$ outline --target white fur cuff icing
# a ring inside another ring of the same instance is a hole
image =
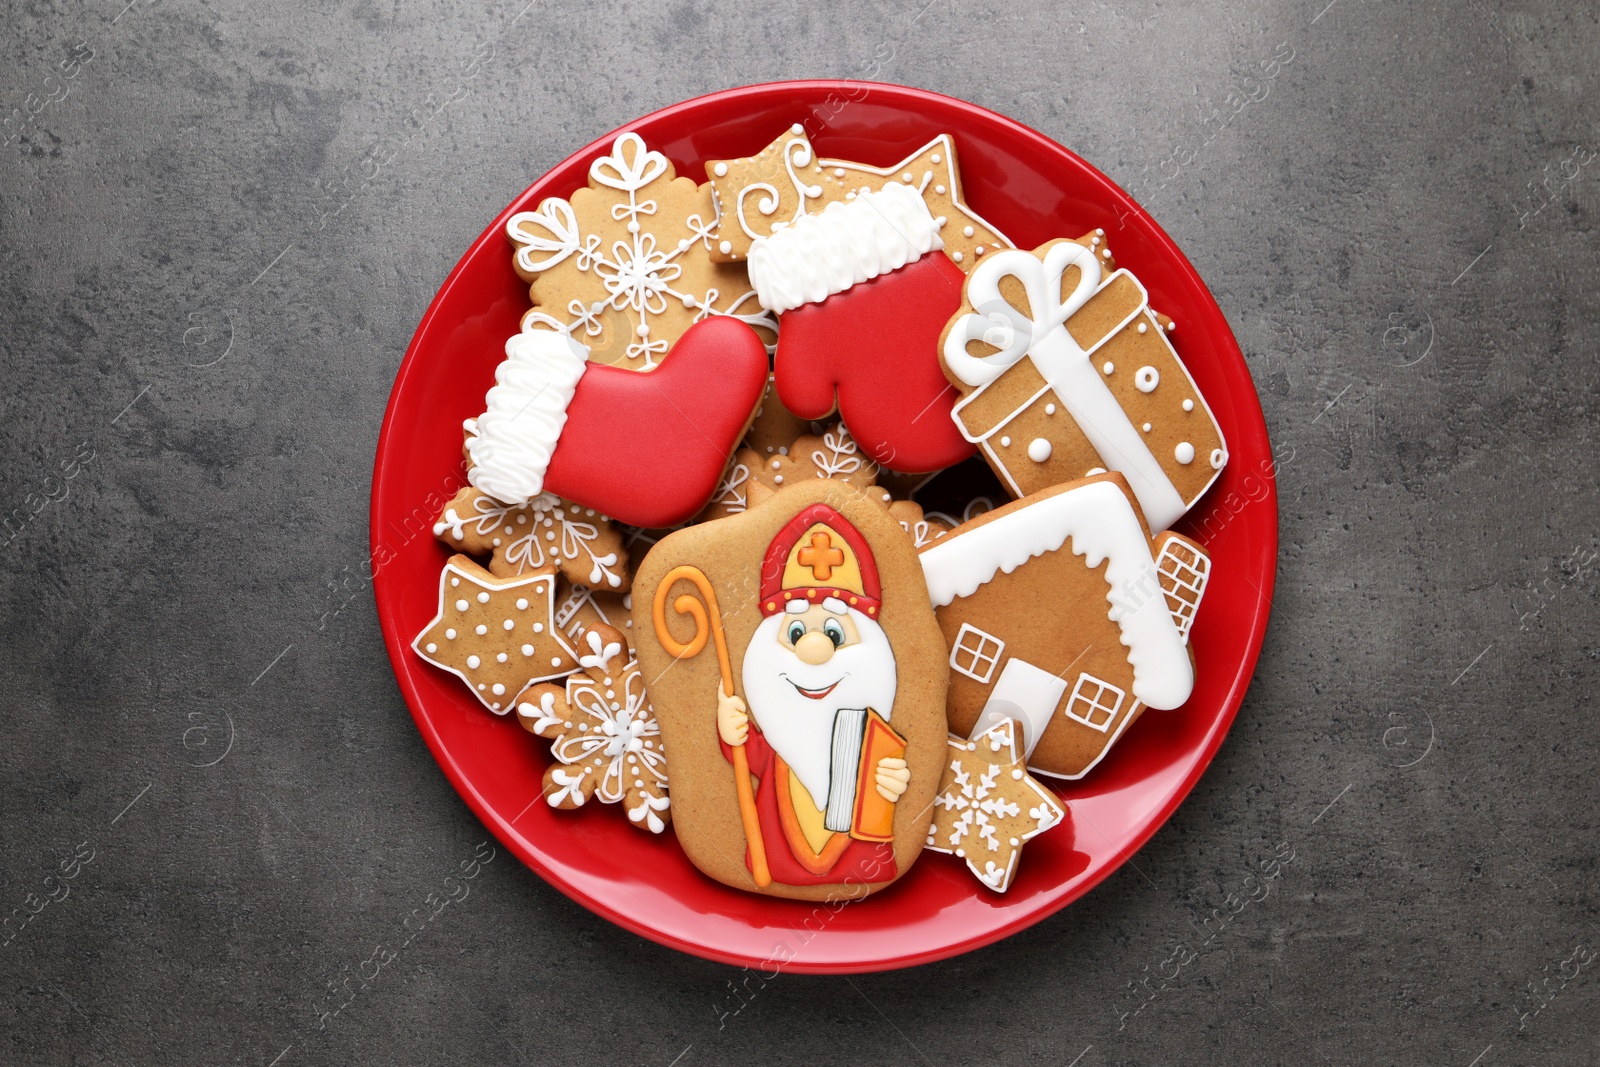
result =
[[[488,389],[485,413],[464,423],[470,436],[466,447],[473,463],[467,477],[473,486],[506,505],[521,506],[542,492],[544,477],[567,417],[566,410],[587,364],[587,349],[565,334],[546,330],[533,330],[513,335],[505,344],[506,357],[496,369],[496,385]]]
[[[893,181],[880,190],[859,192],[854,199],[830,203],[819,214],[805,215],[768,236],[754,240],[748,257],[748,273],[762,307],[779,314],[805,304],[819,302],[854,285],[897,269],[944,244],[935,221],[917,189]]]

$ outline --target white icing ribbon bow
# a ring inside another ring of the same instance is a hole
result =
[[[943,357],[953,376],[979,391],[1027,356],[1107,466],[1126,476],[1152,530],[1163,530],[1185,512],[1186,504],[1123,410],[1085,351],[1064,325],[1102,286],[1102,268],[1092,249],[1065,240],[1049,248],[1042,261],[1026,250],[1005,250],[986,258],[969,276],[967,295],[975,310],[958,318],[945,341]],[[1001,292],[1001,281],[1009,276],[1019,281],[1025,293],[1027,309],[1016,308]],[[1064,274],[1071,265],[1079,268],[1079,279],[1065,300],[1060,296]],[[1001,350],[984,357],[973,356],[966,346],[978,340]],[[965,401],[953,413],[964,435],[972,439],[958,418]],[[1143,299],[1128,321],[1145,308]]]
[[[968,285],[968,298],[976,310],[958,319],[945,344],[945,359],[952,372],[969,386],[982,388],[1027,355],[1041,350],[1041,343],[1062,341],[1082,353],[1065,328],[1065,321],[1082,308],[1101,283],[1101,267],[1093,252],[1076,243],[1064,242],[1052,247],[1042,262],[1026,250],[1008,250],[992,254],[973,271]],[[1029,306],[1026,311],[1013,307],[1000,292],[1000,281],[1009,275],[1023,285]],[[1069,266],[1079,267],[1079,282],[1065,302],[1059,298],[1062,277]],[[1002,350],[986,357],[975,357],[966,349],[970,341],[982,341]]]

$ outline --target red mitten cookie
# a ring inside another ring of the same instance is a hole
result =
[[[639,372],[589,363],[583,346],[562,334],[539,329],[513,336],[486,399],[486,412],[468,423],[471,484],[498,500],[518,507],[545,490],[602,512],[619,521],[641,527],[669,527],[690,518],[707,502],[762,396],[767,380],[767,352],[754,330],[733,318],[708,317],[685,332],[655,371]]]
[[[876,192],[863,191],[753,242],[748,269],[763,305],[782,316],[775,366],[775,386],[784,406],[803,419],[823,419],[837,410],[867,454],[878,463],[903,472],[929,472],[957,463],[975,451],[949,418],[958,397],[938,366],[938,341],[945,324],[960,305],[963,274],[942,251],[939,227],[915,189],[894,183]]]

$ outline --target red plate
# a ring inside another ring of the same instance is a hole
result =
[[[1271,449],[1255,389],[1236,341],[1209,291],[1174,243],[1125,193],[1077,156],[1025,126],[968,103],[908,87],[807,80],[735,89],[674,105],[625,126],[670,158],[681,175],[701,176],[703,160],[749,155],[797,120],[805,122],[821,155],[888,166],[944,131],[955,135],[969,205],[1023,247],[1104,227],[1119,259],[1147,285],[1153,305],[1178,322],[1174,341],[1223,428],[1232,456],[1220,480],[1181,527],[1209,545],[1213,577],[1192,634],[1199,681],[1186,707],[1148,714],[1083,782],[1061,784],[1070,819],[1028,845],[1009,893],[991,894],[953,857],[929,854],[892,889],[837,910],[738,892],[702,876],[690,865],[671,834],[653,838],[601,804],[567,813],[538,802],[549,746],[483,709],[454,677],[419,660],[408,644],[436,613],[438,576],[448,552],[430,534],[438,500],[462,484],[461,421],[478,413],[505,344],[527,306],[526,288],[514,272],[503,224],[511,214],[584,186],[590,161],[610,149],[611,133],[562,162],[514,200],[463,256],[422,319],[393,387],[376,455],[371,516],[376,605],[391,661],[415,722],[449,780],[500,840],[541,876],[588,909],[659,943],[719,961],[814,973],[863,972],[930,962],[996,941],[1053,914],[1104,879],[1145,842],[1181,802],[1212,758],[1240,706],[1261,646],[1275,576],[1277,513]]]

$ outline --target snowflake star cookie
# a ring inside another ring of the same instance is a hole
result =
[[[1023,844],[1063,821],[1066,812],[1056,796],[1027,773],[1012,721],[1007,719],[972,739],[948,738],[950,760],[936,798],[926,848],[963,858],[974,875],[994,892],[1005,892],[1012,880]]]
[[[437,616],[412,644],[419,656],[461,678],[488,710],[503,715],[510,711],[518,694],[531,684],[568,675],[579,667],[578,657],[554,624],[553,608],[556,579],[552,569],[513,578],[498,577],[462,554],[449,559],[440,576],[440,604]]]
[[[623,593],[630,587],[627,554],[620,531],[615,530],[607,516],[545,492],[522,507],[507,506],[473,487],[462,488],[447,504],[433,528],[434,535],[448,545],[471,555],[491,555],[489,570],[497,576],[514,577],[554,564],[569,581]]]
[[[639,135],[624,132],[590,168],[588,186],[568,198],[548,197],[535,210],[516,213],[507,223],[507,233],[516,248],[515,269],[528,282],[533,308],[523,317],[523,330],[542,327],[572,334],[589,347],[592,361],[646,371],[655,366],[690,325],[712,315],[730,315],[758,328],[765,343],[773,343],[777,324],[760,306],[742,264],[714,263],[709,256],[718,219],[711,188],[677,176],[665,155],[648,149]]]
[[[641,671],[620,630],[597,623],[586,630],[580,642],[582,671],[567,678],[564,686],[547,684],[531,688],[517,707],[519,719],[525,730],[552,741],[552,752],[558,762],[546,769],[543,792],[550,806],[567,810],[583,806],[592,796],[606,803],[621,803],[633,825],[659,835],[670,821],[666,761],[654,712],[645,691]]]

